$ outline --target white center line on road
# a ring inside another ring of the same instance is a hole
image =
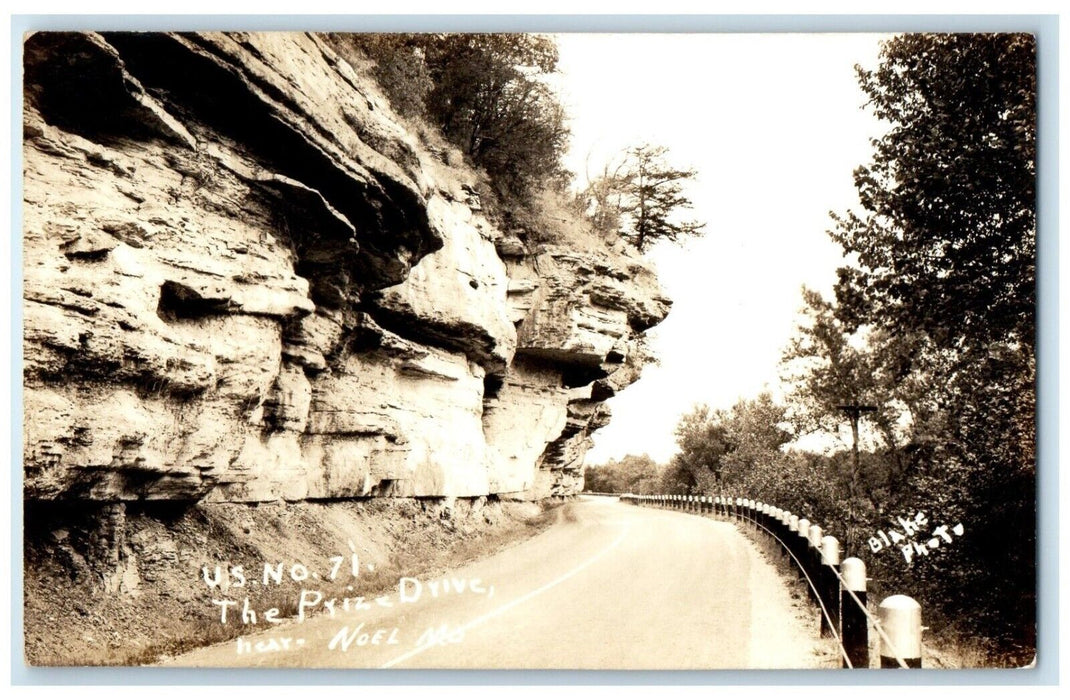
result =
[[[493,618],[498,616],[564,582],[589,566],[620,544],[628,534],[630,528],[625,528],[615,540],[605,548],[581,564],[550,582],[516,599],[482,615],[461,626],[458,630],[466,633],[470,630]],[[405,661],[437,645],[434,641],[415,648],[383,664],[380,668],[385,669]]]

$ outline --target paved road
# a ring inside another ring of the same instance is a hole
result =
[[[440,578],[411,582],[365,610],[324,614],[247,638],[240,654],[237,641],[204,648],[172,660],[168,665],[298,667],[534,669],[698,669],[751,668],[762,665],[755,645],[791,646],[798,641],[785,637],[790,610],[771,611],[769,601],[752,599],[752,592],[780,585],[733,525],[692,515],[620,504],[615,498],[586,497],[560,508],[558,522],[537,536]],[[454,590],[463,582],[464,591],[443,593],[445,577]],[[432,595],[432,581],[437,582],[438,595]]]

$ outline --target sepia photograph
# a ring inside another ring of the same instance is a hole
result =
[[[1031,669],[1038,657],[1037,265],[1038,35],[1026,32],[668,32],[66,31],[28,30],[21,39],[21,323],[21,462],[22,654],[27,667],[674,671],[678,670]]]

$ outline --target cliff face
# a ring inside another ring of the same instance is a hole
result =
[[[378,93],[316,36],[304,34],[40,34],[26,39],[24,146],[24,494],[31,499],[264,501],[387,495],[464,497],[496,494],[532,499],[575,493],[582,485],[581,462],[592,432],[610,419],[602,402],[635,380],[643,362],[637,335],[661,320],[669,308],[648,268],[622,250],[578,253],[560,245],[528,248],[484,219],[474,187],[477,176],[405,132]]]

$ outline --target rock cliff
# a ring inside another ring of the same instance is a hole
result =
[[[29,499],[265,501],[383,496],[540,498],[575,493],[582,485],[582,460],[591,433],[610,419],[604,401],[636,379],[644,360],[637,338],[669,311],[650,269],[621,248],[579,252],[564,244],[528,246],[488,221],[475,194],[478,176],[441,148],[429,147],[403,127],[373,83],[359,75],[316,34],[243,34],[37,33],[24,42],[24,489]]]

